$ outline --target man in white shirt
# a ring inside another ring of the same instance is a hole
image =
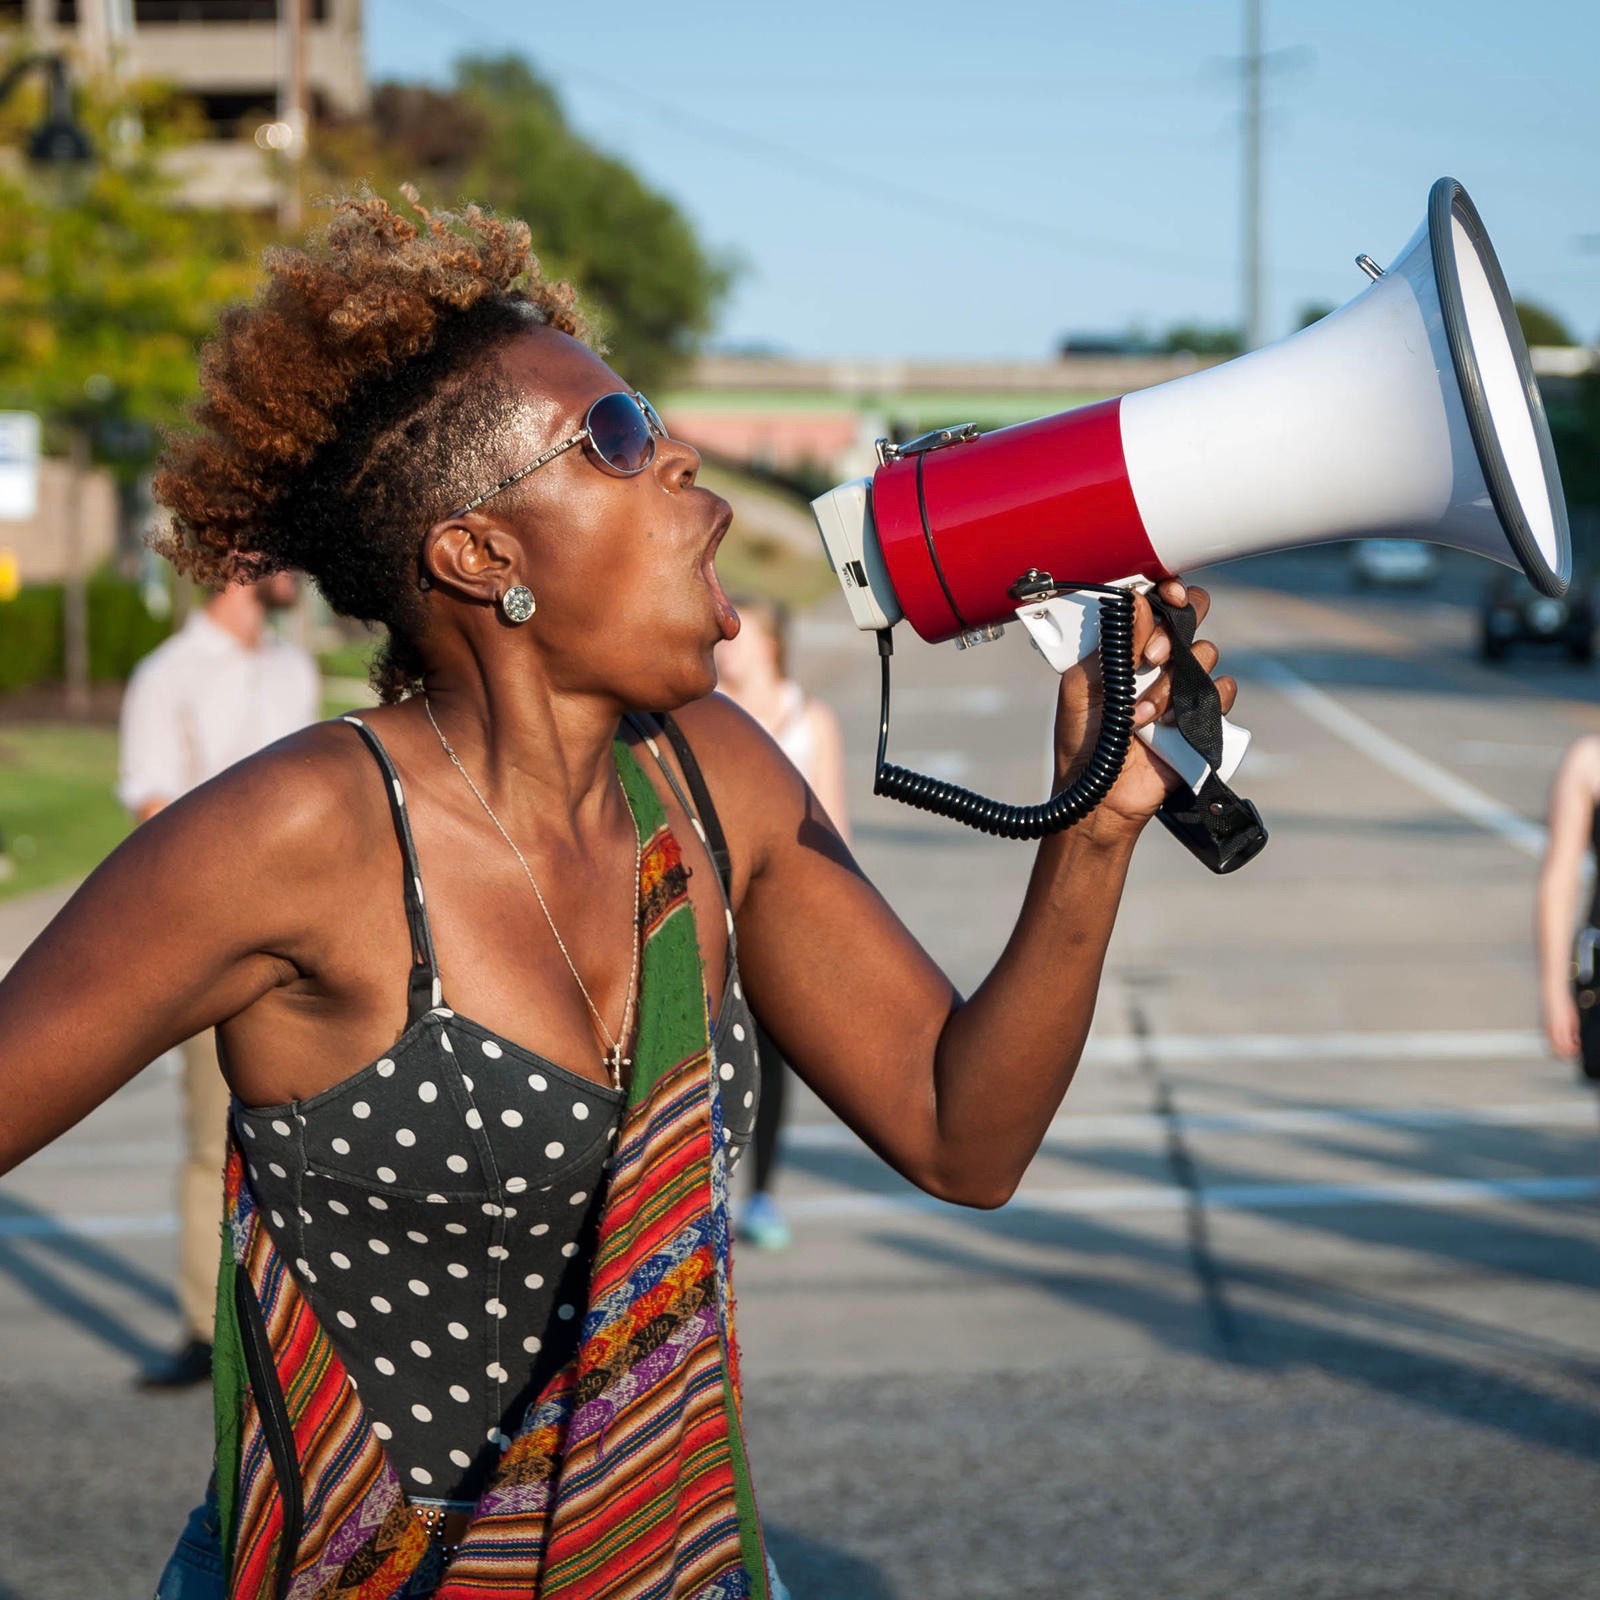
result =
[[[234,585],[216,594],[177,632],[141,662],[130,679],[121,714],[119,798],[139,822],[235,763],[318,718],[321,687],[315,663],[305,651],[276,637],[268,628],[268,616],[293,604],[299,588],[295,575],[281,572],[253,584]],[[178,1295],[185,1326],[185,1342],[166,1364],[143,1375],[142,1386],[175,1389],[209,1378],[218,1259],[228,1091],[218,1065],[214,1036],[209,1032],[183,1045],[186,1151],[180,1186]]]

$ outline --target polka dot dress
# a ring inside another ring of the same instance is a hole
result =
[[[250,1180],[267,1225],[358,1389],[374,1428],[411,1499],[472,1503],[531,1400],[577,1349],[610,1155],[621,1121],[623,1097],[490,1032],[444,1005],[402,791],[386,752],[368,726],[355,724],[384,769],[406,869],[406,903],[417,957],[410,985],[412,1018],[388,1054],[309,1101],[233,1110]],[[723,1008],[713,1032],[713,1070],[730,1146],[736,1155],[753,1131],[758,1077],[754,1028],[731,951]]]

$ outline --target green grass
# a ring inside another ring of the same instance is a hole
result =
[[[132,823],[113,793],[117,767],[117,740],[114,728],[42,723],[0,728],[0,827],[14,872],[0,884],[0,898],[21,894],[85,875],[128,834]]]

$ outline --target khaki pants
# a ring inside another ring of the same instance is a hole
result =
[[[220,1070],[213,1031],[209,1030],[182,1045],[186,1151],[180,1179],[178,1300],[189,1337],[212,1340],[219,1261],[227,1116],[230,1092]]]

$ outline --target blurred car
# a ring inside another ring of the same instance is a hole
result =
[[[1358,587],[1391,586],[1421,587],[1431,582],[1438,570],[1439,560],[1436,548],[1422,541],[1405,539],[1369,539],[1356,542],[1351,553],[1351,567],[1354,580]]]
[[[1595,597],[1591,582],[1575,578],[1563,598],[1556,599],[1540,594],[1521,574],[1509,572],[1497,573],[1486,588],[1480,616],[1480,655],[1486,662],[1502,661],[1512,645],[1543,644],[1562,647],[1572,661],[1585,664],[1594,660]]]

